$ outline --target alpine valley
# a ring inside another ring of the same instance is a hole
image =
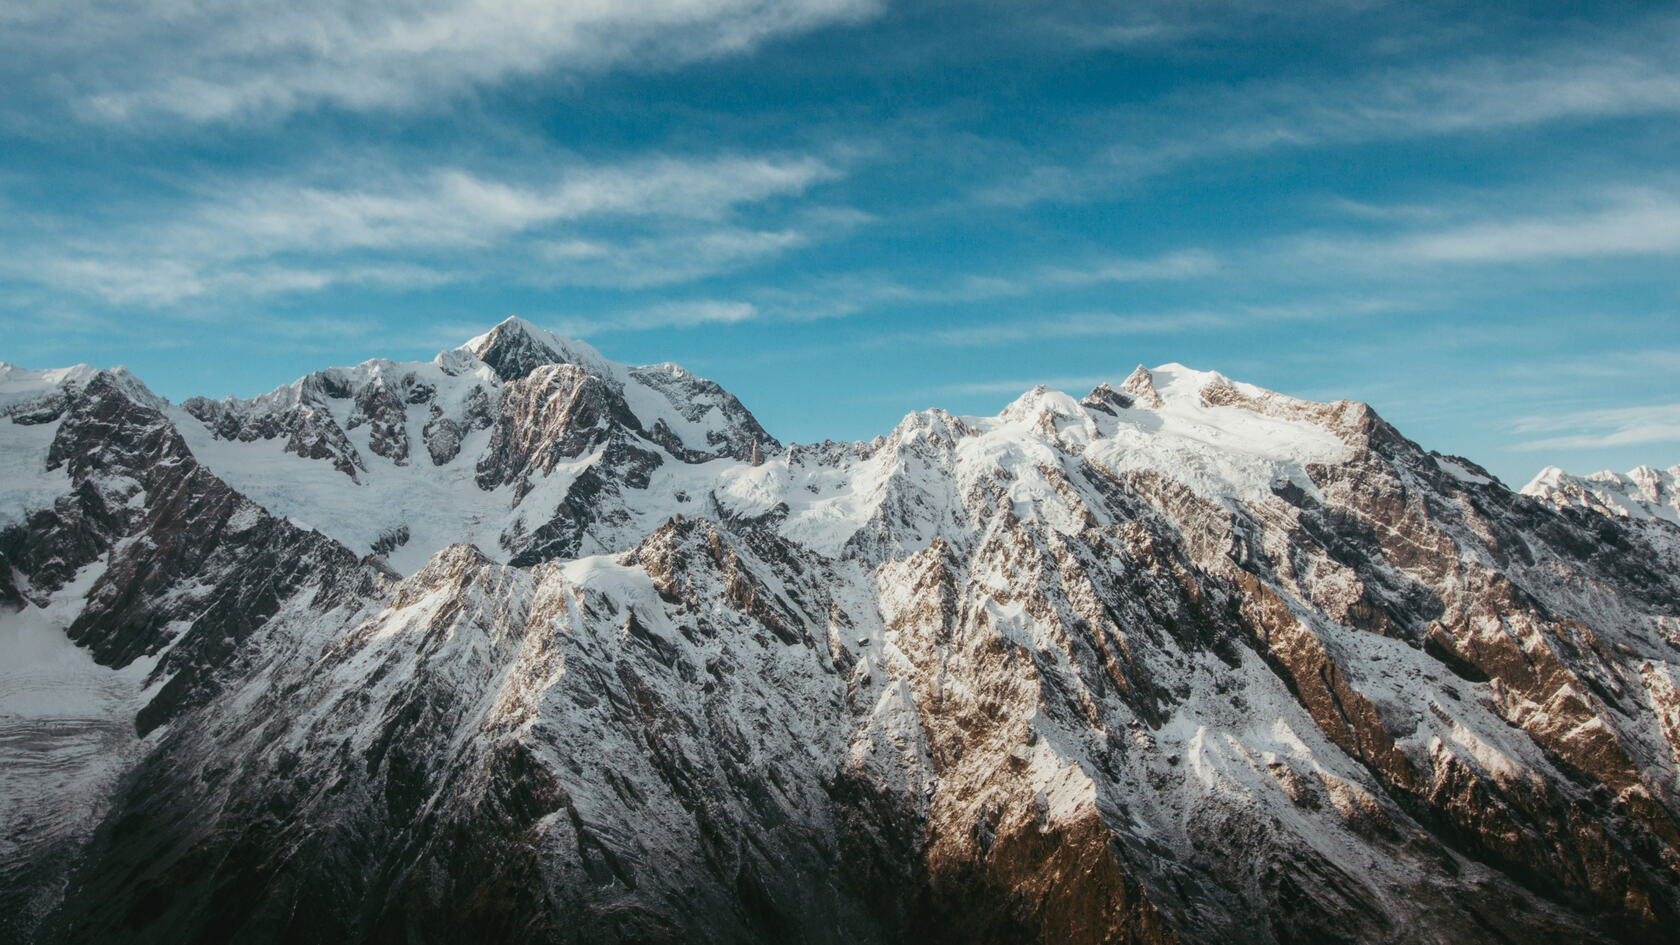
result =
[[[431,361],[328,368],[254,400],[164,402],[125,370],[0,368],[0,939],[8,942],[1053,943],[1673,942],[1680,908],[1680,468],[1578,478],[1549,469],[1518,494],[1469,460],[1424,451],[1359,402],[1309,403],[1174,364],[1077,398],[1039,387],[991,418],[917,412],[873,442],[783,445],[730,393],[673,365],[623,367],[576,343],[514,319]]]

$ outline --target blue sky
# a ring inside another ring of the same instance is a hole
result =
[[[1424,446],[1477,459],[1516,487],[1549,462],[1577,471],[1680,463],[1680,16],[1671,4],[1456,4],[1363,2],[891,3],[884,0],[379,0],[251,4],[229,0],[8,0],[0,19],[0,359],[29,366],[125,363],[164,396],[257,394],[317,367],[372,357],[425,358],[512,314],[587,339],[616,361],[676,361],[732,389],[784,440],[869,438],[919,407],[989,414],[1036,382],[1080,393],[1141,363],[1181,362],[1305,397],[1365,399]]]

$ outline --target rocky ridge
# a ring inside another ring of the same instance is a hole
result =
[[[1680,464],[1663,471],[1643,465],[1621,475],[1607,470],[1585,476],[1573,476],[1554,466],[1545,468],[1521,491],[1525,494],[1561,507],[1572,506],[1630,519],[1659,519],[1680,525]]]
[[[7,371],[0,381],[0,432],[17,475],[4,494],[0,642],[28,660],[0,677],[7,937],[38,941],[709,941],[1284,942],[1659,941],[1680,915],[1680,526],[1563,487],[1514,494],[1468,460],[1424,452],[1361,403],[1309,403],[1171,364],[1075,399],[1040,387],[989,419],[923,411],[871,443],[781,446],[723,389],[674,367],[623,368],[582,345],[513,321],[428,363],[330,368],[257,400],[164,404],[122,373]]]

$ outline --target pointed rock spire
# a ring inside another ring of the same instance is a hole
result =
[[[1132,398],[1116,389],[1105,381],[1096,387],[1079,402],[1088,408],[1111,414],[1117,409],[1127,409],[1133,406]]]
[[[1121,390],[1132,397],[1136,403],[1152,408],[1159,408],[1165,405],[1154,385],[1152,374],[1140,363],[1123,383]]]

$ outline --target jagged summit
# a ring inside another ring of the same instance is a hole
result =
[[[466,342],[461,348],[488,365],[505,382],[523,378],[539,367],[554,364],[575,364],[597,374],[610,374],[609,362],[589,345],[540,328],[520,317],[509,317],[489,331]]]
[[[104,376],[136,400],[154,407],[162,407],[168,402],[154,393],[136,376],[123,366],[101,369],[84,364],[52,369],[28,369],[0,361],[0,415],[29,409],[28,405],[44,399],[58,399],[70,392],[78,391],[96,378]]]
[[[1525,494],[1560,507],[1577,507],[1635,520],[1658,519],[1680,525],[1680,464],[1661,471],[1649,465],[1641,465],[1623,475],[1607,470],[1583,476],[1572,475],[1555,466],[1546,467],[1520,491]]]
[[[1038,385],[1023,394],[1004,408],[996,417],[1002,420],[1016,420],[1032,418],[1043,414],[1062,417],[1071,417],[1082,415],[1079,403],[1065,392],[1050,389],[1044,385]]]
[[[1079,401],[1085,406],[1111,413],[1116,409],[1129,409],[1135,402],[1132,397],[1117,390],[1106,382],[1102,382]]]
[[[426,363],[379,360],[318,371],[257,398],[191,399],[170,413],[197,455],[212,469],[280,514],[322,530],[361,553],[379,553],[405,574],[421,566],[434,551],[458,541],[474,542],[500,560],[526,560],[614,548],[672,505],[621,495],[624,491],[691,495],[698,486],[678,486],[677,467],[776,454],[783,448],[736,398],[713,382],[670,364],[636,367],[611,362],[587,345],[513,318]]]

